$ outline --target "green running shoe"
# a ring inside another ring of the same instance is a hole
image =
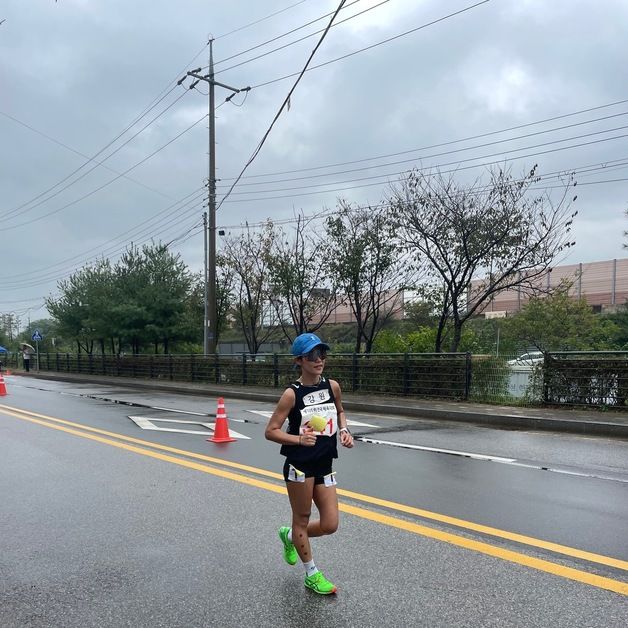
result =
[[[326,579],[320,571],[309,577],[306,576],[304,584],[308,588],[319,594],[324,595],[334,594],[337,590],[335,585]]]
[[[283,526],[285,527],[280,527],[278,532],[280,540],[282,541],[284,548],[283,555],[285,562],[291,565],[295,565],[298,560],[298,554],[294,545],[288,538],[288,534],[291,528]]]

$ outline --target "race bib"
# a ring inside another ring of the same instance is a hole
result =
[[[337,410],[334,402],[306,406],[301,411],[301,418],[300,433],[304,433],[309,428],[313,429],[315,434],[325,436],[331,436],[337,432]]]
[[[293,466],[289,464],[288,475],[288,480],[295,482],[305,482],[305,474],[297,469]]]

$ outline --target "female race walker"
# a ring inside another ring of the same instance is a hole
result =
[[[347,419],[342,407],[340,386],[336,381],[327,379],[322,376],[329,347],[314,334],[306,333],[298,336],[291,347],[295,362],[301,369],[301,377],[284,391],[266,428],[265,435],[267,439],[281,444],[281,454],[286,456],[283,472],[292,511],[292,527],[281,527],[278,532],[284,548],[283,557],[288,564],[295,565],[299,556],[306,567],[305,586],[317,593],[325,595],[335,593],[337,588],[323,576],[314,563],[309,538],[335,533],[339,518],[335,474],[332,470],[333,459],[337,457],[337,432],[340,432],[340,443],[350,449],[353,445],[353,439],[347,427]],[[320,513],[320,520],[310,521],[312,500]],[[289,427],[286,432],[281,430],[287,418]]]

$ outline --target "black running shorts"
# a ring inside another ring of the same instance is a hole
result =
[[[315,484],[324,484],[324,476],[328,475],[332,473],[333,458],[329,457],[318,459],[312,461],[302,462],[291,461],[287,459],[284,464],[283,471],[284,478],[286,482],[294,480],[289,479],[290,471],[291,466],[305,475],[305,478],[314,477],[315,479]]]

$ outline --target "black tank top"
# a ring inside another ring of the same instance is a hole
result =
[[[287,434],[300,435],[308,425],[309,420],[315,416],[323,416],[326,420],[326,425],[323,431],[315,432],[317,436],[316,444],[310,447],[295,445],[282,445],[280,452],[291,462],[303,462],[315,460],[321,458],[337,458],[337,428],[338,424],[335,400],[330,381],[322,377],[319,383],[311,386],[296,382],[290,385],[295,394],[295,403],[288,416],[288,423]]]

